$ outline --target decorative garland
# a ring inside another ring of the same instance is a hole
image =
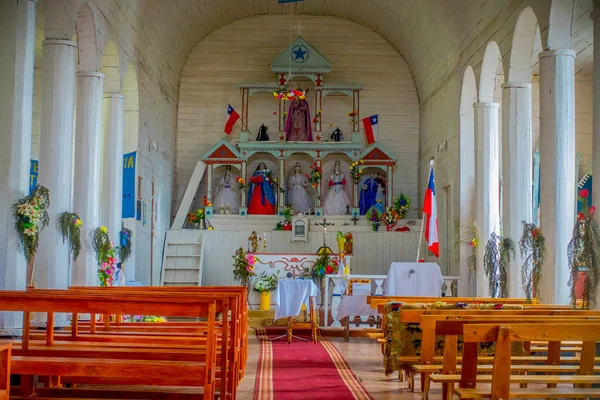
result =
[[[59,216],[59,223],[60,229],[63,239],[63,243],[68,240],[69,244],[69,248],[74,261],[77,259],[80,253],[82,245],[81,238],[81,230],[82,222],[77,213],[62,212]]]
[[[98,228],[93,232],[92,243],[94,251],[95,251],[98,264],[98,275],[100,283],[100,286],[112,286],[114,281],[114,274],[116,266],[115,251],[112,243],[110,240],[108,233],[107,228],[102,226]]]
[[[360,166],[360,165],[364,164],[364,160],[360,159],[362,160],[356,161],[351,162],[350,172],[354,183],[357,184],[360,182],[360,175],[363,171]]]
[[[118,248],[119,258],[121,263],[125,263],[126,260],[129,259],[132,253],[132,239],[133,233],[130,229],[126,228],[122,228],[120,232],[120,242]]]
[[[582,212],[578,213],[578,217],[573,231],[573,235],[568,247],[568,251],[569,265],[571,274],[569,282],[571,290],[571,302],[574,308],[576,308],[576,300],[575,288],[579,275],[579,271],[587,271],[584,283],[583,300],[582,308],[588,309],[596,304],[596,294],[600,276],[600,228],[597,221],[594,216],[596,210],[594,206],[590,207],[587,200],[589,191],[584,189],[579,192],[579,200],[582,204]]]
[[[21,247],[28,262],[32,262],[37,252],[39,244],[39,233],[49,224],[49,217],[47,211],[50,204],[50,196],[49,189],[41,185],[37,185],[31,194],[20,199],[13,205],[13,215],[15,219],[15,228],[19,235]]]
[[[396,211],[400,216],[402,219],[406,218],[406,215],[409,210],[409,209],[411,202],[410,197],[406,196],[402,191],[399,196],[394,200],[394,207]]]
[[[541,233],[540,228],[534,224],[523,221],[523,233],[519,243],[520,254],[524,261],[521,272],[522,284],[528,302],[535,298],[540,298],[539,283],[542,272],[542,267],[545,260],[545,238]]]
[[[471,245],[472,253],[467,259],[467,264],[469,271],[469,281],[473,275],[476,271],[477,259],[477,249],[480,243],[477,229],[475,219],[471,217],[468,223],[459,230],[465,229],[464,233],[457,242],[456,245],[463,244],[468,244],[470,247]]]
[[[509,238],[504,238],[493,232],[486,246],[485,250],[483,263],[484,267],[484,271],[488,279],[490,297],[508,297],[507,276],[506,267],[510,260],[516,258],[516,249],[514,241]]]

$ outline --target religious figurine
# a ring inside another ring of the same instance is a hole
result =
[[[221,214],[225,214],[227,204],[231,213],[237,214],[239,209],[240,204],[238,188],[238,185],[232,175],[231,166],[227,165],[225,168],[225,172],[218,185],[218,190],[214,198],[213,204],[219,208]]]
[[[360,188],[359,205],[360,215],[365,215],[370,208],[376,203],[379,185],[375,176],[372,172],[363,182],[361,189]]]
[[[289,109],[285,126],[286,138],[287,141],[313,141],[312,130],[312,120],[310,116],[310,112],[308,103],[305,99],[301,100],[297,98],[291,102]]]
[[[258,236],[256,232],[257,231],[253,231],[251,235],[250,235],[248,239],[249,243],[248,252],[255,253],[257,252],[258,246]]]
[[[256,139],[256,141],[269,141],[268,130],[268,126],[266,126],[265,127],[264,122],[259,129]]]
[[[345,139],[343,137],[343,132],[338,128],[340,127],[336,127],[336,128],[332,133],[330,137],[332,139],[336,142],[339,142]]]
[[[288,202],[294,211],[297,212],[307,213],[311,207],[310,200],[307,190],[308,180],[306,176],[301,174],[301,167],[299,163],[296,163],[293,174],[289,176],[287,194],[288,198]]]
[[[348,195],[346,192],[346,179],[344,175],[341,171],[341,164],[338,159],[335,163],[334,169],[328,180],[329,190],[325,196],[323,204],[323,211],[325,215],[343,215],[347,213],[347,210],[351,203]]]
[[[229,215],[231,212],[230,205],[228,204],[226,204],[225,209],[225,214]]]
[[[276,203],[275,192],[273,187],[273,183],[271,179],[271,171],[267,169],[265,163],[261,162],[252,176],[249,180],[250,186],[248,194],[248,214],[254,214],[271,215],[275,213],[276,209]]]

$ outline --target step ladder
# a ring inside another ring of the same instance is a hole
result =
[[[168,229],[166,233],[161,275],[161,286],[200,286],[202,278],[203,252],[202,239],[203,241],[203,230],[193,229]]]

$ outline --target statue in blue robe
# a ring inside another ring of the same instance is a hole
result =
[[[250,186],[248,196],[248,214],[256,214],[271,215],[275,214],[276,208],[276,201],[274,189],[274,184],[271,179],[271,171],[267,169],[265,164],[261,162],[257,169],[249,180]]]
[[[378,191],[378,183],[373,173],[364,181],[360,190],[359,205],[360,215],[365,215],[370,208],[376,204],[377,197]]]

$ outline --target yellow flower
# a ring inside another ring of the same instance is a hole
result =
[[[106,233],[107,233],[107,228],[103,226],[101,227],[100,228],[101,232]]]
[[[359,173],[362,173],[364,171],[361,169],[359,169]]]
[[[360,160],[360,164],[364,164],[364,160]]]
[[[214,230],[212,226],[209,226],[207,230],[211,231]]]

